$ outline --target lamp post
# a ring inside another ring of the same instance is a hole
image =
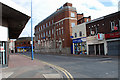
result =
[[[31,40],[32,42],[31,47],[32,47],[31,58],[33,61],[34,57],[33,53],[34,55],[33,50],[33,41],[32,28],[32,0],[31,1]]]

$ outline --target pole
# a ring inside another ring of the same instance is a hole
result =
[[[31,58],[33,61],[34,57],[33,53],[34,55],[33,50],[33,42],[32,29],[32,0],[31,1],[31,38],[32,44],[31,45],[32,49]]]

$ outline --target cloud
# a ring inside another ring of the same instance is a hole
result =
[[[118,6],[117,5],[119,0],[33,0],[31,1],[33,1],[33,32],[34,30],[35,25],[36,25],[41,21],[50,15],[57,10],[57,8],[61,7],[64,3],[69,2],[73,4],[73,8],[74,7],[76,8],[78,13],[84,13],[85,16],[91,16],[92,18],[93,19],[101,17],[112,13],[117,12],[118,8]],[[13,1],[20,5],[29,10],[31,10],[30,7],[30,2],[31,0],[16,0],[11,0]],[[21,38],[21,36],[25,36],[29,34],[30,37],[31,33],[31,30],[30,25],[31,27],[30,21],[29,21],[26,26],[25,28],[20,36]],[[110,2],[114,5],[109,6],[109,7],[102,3],[103,1],[106,2]]]

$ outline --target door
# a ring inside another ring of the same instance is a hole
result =
[[[96,55],[99,55],[99,44],[96,44]]]
[[[89,55],[95,55],[94,45],[90,45],[88,46],[89,48]]]
[[[100,55],[104,55],[104,43],[102,44],[100,44]]]

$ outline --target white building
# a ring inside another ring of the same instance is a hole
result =
[[[73,54],[87,54],[86,41],[86,23],[81,23],[83,24],[80,24],[76,26],[75,25],[72,29],[72,33],[73,39],[72,37],[73,47]]]

